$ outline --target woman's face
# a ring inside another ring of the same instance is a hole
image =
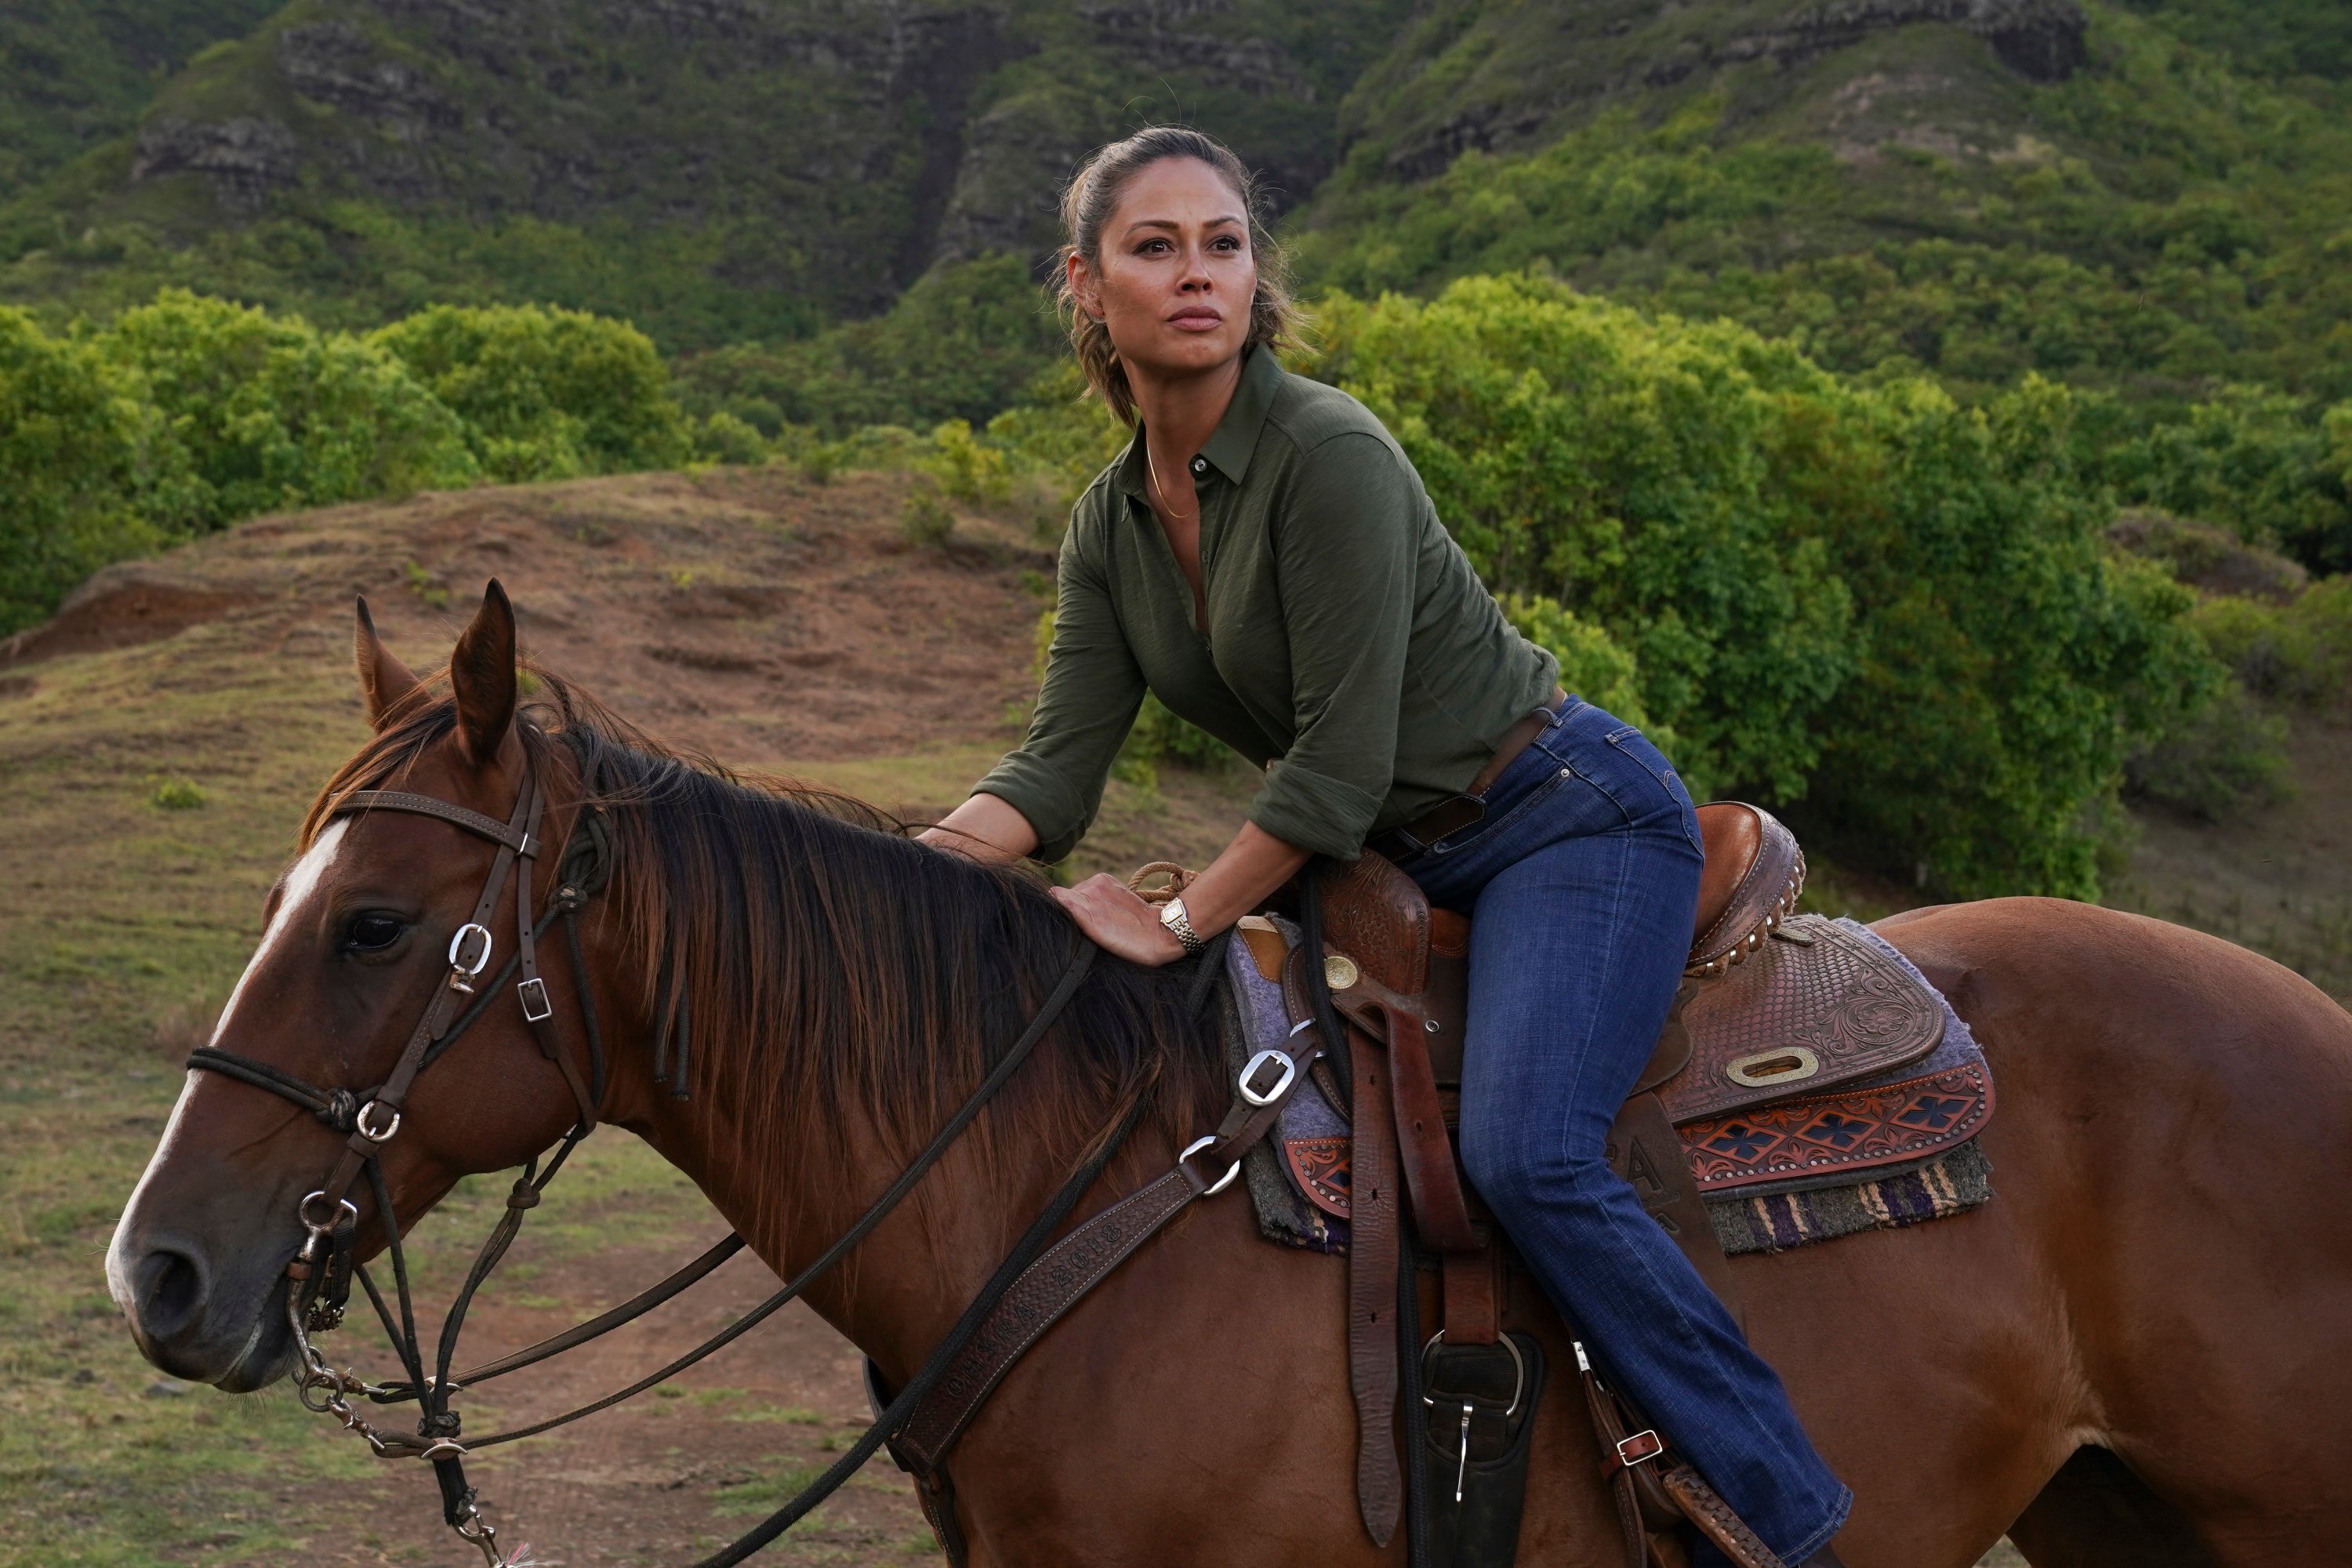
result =
[[[1237,359],[1247,341],[1257,274],[1243,199],[1223,174],[1208,164],[1189,157],[1169,157],[1148,165],[1129,181],[1100,234],[1097,264],[1074,255],[1067,262],[1072,289],[1082,309],[1102,321],[1130,376],[1184,376]]]

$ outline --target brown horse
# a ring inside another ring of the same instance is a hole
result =
[[[1916,911],[1881,927],[1951,998],[1991,1058],[2003,1109],[1984,1137],[2000,1190],[1989,1206],[1940,1222],[1735,1262],[1749,1329],[1858,1502],[1838,1550],[1856,1568],[1967,1568],[2006,1531],[2036,1565],[2352,1562],[2352,1210],[2342,1149],[2352,1121],[2352,1018],[2295,974],[2210,936],[2074,903],[2017,899]],[[613,882],[584,917],[586,963],[612,1067],[600,1108],[689,1174],[770,1266],[789,1279],[885,1187],[1016,1033],[1076,950],[1075,929],[1030,880],[935,852],[827,800],[744,785],[664,753],[546,675],[543,704],[519,719],[512,616],[495,590],[454,653],[447,696],[418,684],[361,626],[359,675],[378,734],[330,784],[268,904],[266,933],[220,1020],[220,1040],[315,1083],[362,1087],[384,1077],[490,864],[491,846],[426,816],[328,812],[347,790],[398,787],[505,818],[529,766],[550,788],[547,841],[561,845],[586,795],[602,803],[617,843]],[[1340,1260],[1264,1243],[1236,1189],[1146,1245],[1019,1364],[951,1456],[961,1522],[978,1564],[1283,1564],[1401,1563],[1403,1539],[1375,1550],[1357,1516]],[[1218,1045],[1188,1018],[1174,976],[1104,961],[988,1114],[811,1301],[895,1382],[908,1377],[1100,1131],[1139,1100],[1147,1115],[1080,1212],[1155,1176],[1226,1102]],[[341,1142],[286,1100],[217,1074],[194,1072],[109,1254],[111,1286],[145,1354],[173,1375],[248,1390],[285,1375],[294,1352],[281,1300],[299,1205]],[[467,1173],[509,1167],[553,1142],[574,1119],[573,1097],[511,1007],[499,1006],[417,1084],[383,1159],[396,1213],[408,1224]],[[1622,1548],[1571,1380],[1559,1380],[1539,1424],[1519,1562],[1618,1568]],[[657,1011],[690,1018],[687,1098],[656,1081]],[[1571,1365],[1558,1320],[1522,1279],[1507,1315]],[[574,994],[561,946],[544,956],[558,998]],[[361,1254],[385,1242],[363,1188]],[[583,1050],[576,1009],[562,1009],[556,1038]]]

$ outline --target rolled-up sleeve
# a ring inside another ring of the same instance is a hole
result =
[[[1055,626],[1038,701],[1024,742],[974,785],[972,793],[995,795],[1018,809],[1040,837],[1036,858],[1055,862],[1069,855],[1097,813],[1108,773],[1139,711],[1147,684],[1117,616],[1106,576],[1081,542],[1083,529],[1073,525],[1059,554]]]
[[[1413,607],[1418,494],[1400,456],[1373,435],[1351,432],[1332,437],[1304,456],[1279,513],[1273,545],[1292,669],[1295,739],[1286,753],[1273,762],[1247,815],[1263,830],[1298,847],[1346,859],[1356,858],[1390,792],[1395,767],[1399,713]]]

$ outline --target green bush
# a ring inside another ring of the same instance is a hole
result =
[[[0,307],[0,635],[38,622],[83,576],[109,562],[160,548],[176,534],[142,512],[142,502],[164,492],[170,513],[184,510],[155,412],[138,399],[135,386],[89,342],[49,339],[24,311]]]
[[[773,454],[774,447],[756,427],[723,410],[693,423],[692,437],[693,456],[700,461],[743,466],[763,463]]]
[[[2321,581],[2284,605],[2233,595],[2213,595],[2201,600],[2191,614],[2191,621],[2212,652],[2249,690],[2269,699],[2322,709],[2342,705],[2352,694],[2352,574]]]
[[[923,469],[934,478],[947,495],[972,506],[1001,503],[1010,498],[1012,477],[1004,450],[977,441],[968,422],[960,418],[940,423],[930,434],[930,452],[920,461]]]
[[[1636,661],[1599,626],[1579,617],[1553,599],[1540,595],[1507,595],[1497,596],[1506,618],[1523,636],[1554,654],[1559,662],[1561,688],[1627,721],[1650,728],[1640,693]],[[1651,729],[1651,735],[1663,751],[1671,743],[1662,730]]]
[[[2352,443],[2352,404],[2326,412],[2311,401],[2261,388],[2233,386],[2209,399],[2179,408],[2155,404],[2128,405],[2105,396],[2087,399],[2080,426],[2096,470],[2124,501],[2225,526],[2248,543],[2281,548],[2314,570],[2352,570],[2352,479],[2345,448]]]
[[[2221,673],[2183,620],[2191,596],[2152,564],[2112,556],[2104,546],[2105,501],[2069,461],[2071,396],[2032,378],[1983,408],[1965,409],[1930,383],[1901,383],[1855,395],[1846,430],[1820,432],[1847,455],[1809,473],[1792,450],[1779,468],[1791,485],[1823,484],[1815,520],[1857,605],[1861,668],[1824,718],[1822,758],[1809,800],[1822,820],[1886,868],[1914,873],[1961,897],[2026,891],[2095,897],[2100,817],[2110,809],[2128,752],[2209,700]]]
[[[1801,795],[1820,750],[1813,722],[1854,665],[1850,602],[1820,540],[1802,536],[1810,499],[1773,479],[1768,436],[1784,419],[1782,380],[1830,389],[1831,378],[1737,329],[1646,321],[1632,311],[1525,275],[1457,281],[1427,305],[1391,296],[1370,304],[1336,296],[1322,308],[1327,348],[1318,372],[1362,398],[1388,424],[1415,463],[1438,509],[1493,590],[1551,597],[1602,626],[1639,665],[1644,709],[1680,738],[1676,763],[1699,792],[1745,785],[1784,799]]]
[[[1534,596],[1554,600],[1626,658],[1639,711],[1673,736],[1675,760],[1700,795],[1739,790],[1785,806],[1794,803],[1848,855],[1968,896],[2001,891],[2095,892],[2100,820],[2112,805],[2127,754],[2210,700],[2221,673],[2182,619],[2191,597],[2147,563],[2107,559],[2105,489],[2077,463],[2074,395],[2038,380],[1969,409],[1927,381],[1843,382],[1740,327],[1645,318],[1538,278],[1459,280],[1432,302],[1330,300],[1321,369],[1381,413],[1416,462],[1440,512],[1490,584],[1531,619]],[[1541,637],[1613,675],[1602,648],[1561,623]]]
[[[208,530],[266,510],[407,494],[419,488],[465,485],[478,475],[458,420],[389,353],[341,333],[321,333],[299,318],[274,318],[257,309],[169,289],[152,303],[125,312],[94,341],[161,416],[166,437],[184,453],[186,514],[170,521]]]
[[[691,450],[691,429],[671,394],[668,373],[650,340],[626,322],[566,310],[530,306],[468,308],[442,305],[418,312],[371,334],[367,342],[397,356],[464,425],[467,443],[485,473],[501,481],[543,479],[667,467],[683,461]]]
[[[955,529],[956,516],[936,482],[927,475],[918,475],[900,513],[901,530],[908,540],[919,547],[930,548],[944,544]]]
[[[2249,805],[2267,805],[2292,797],[2294,791],[2291,765],[2284,748],[2289,728],[2285,718],[2263,707],[2234,679],[2207,705],[2192,713],[2130,758],[2127,775],[2134,792],[2213,822]]]

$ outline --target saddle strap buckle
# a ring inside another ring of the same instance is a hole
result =
[[[1619,1467],[1629,1471],[1641,1464],[1657,1458],[1665,1451],[1666,1444],[1654,1429],[1645,1429],[1619,1440],[1613,1447]]]
[[[1257,1052],[1241,1070],[1236,1086],[1239,1096],[1252,1106],[1262,1109],[1284,1099],[1297,1080],[1298,1067],[1297,1059],[1279,1048],[1270,1047]],[[1269,1089],[1260,1089],[1255,1084],[1261,1069],[1268,1066],[1278,1067],[1279,1076]]]

